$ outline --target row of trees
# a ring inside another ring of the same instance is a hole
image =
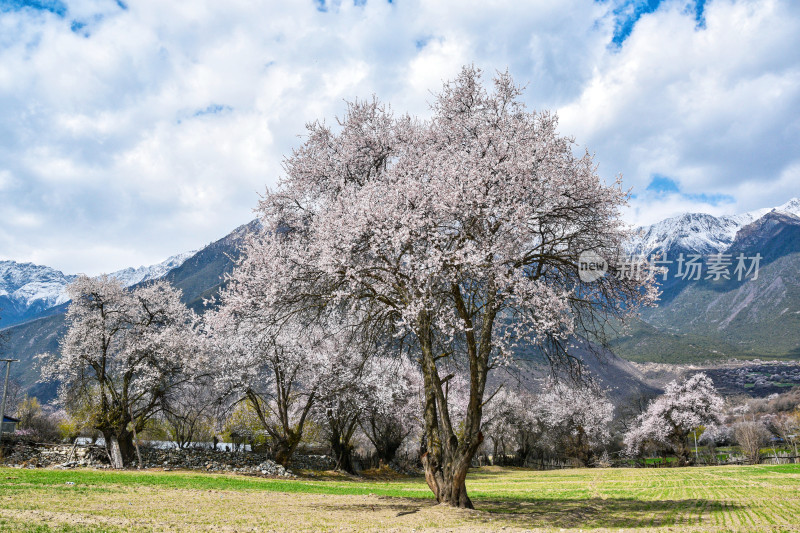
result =
[[[556,367],[575,367],[569,347],[575,336],[602,341],[607,325],[620,323],[657,298],[654,281],[647,277],[607,275],[592,282],[580,281],[579,256],[589,251],[607,260],[610,272],[619,271],[629,233],[618,215],[628,196],[617,184],[603,183],[589,154],[575,155],[573,141],[558,134],[556,116],[526,110],[519,89],[506,73],[496,76],[492,92],[482,86],[480,72],[469,66],[434,99],[429,120],[395,115],[376,99],[353,102],[335,130],[320,121],[309,125],[307,139],[285,162],[285,176],[276,190],[267,191],[259,206],[263,231],[250,235],[219,299],[201,321],[179,304],[179,294],[163,283],[126,292],[106,279],[96,286],[86,277],[71,288],[70,329],[58,355],[47,359],[44,375],[61,382],[65,402],[88,402],[98,407],[95,423],[114,448],[115,461],[121,463],[129,453],[133,435],[158,408],[166,410],[177,392],[206,375],[229,403],[249,402],[271,438],[277,459],[288,461],[316,407],[323,407],[331,442],[339,442],[340,464],[346,461],[346,441],[359,424],[375,435],[398,434],[380,407],[375,424],[357,414],[391,399],[398,357],[407,356],[418,384],[422,459],[428,484],[439,503],[472,508],[465,484],[468,467],[484,442],[484,416],[490,372],[512,362],[520,347],[532,349]],[[372,373],[368,361],[378,355],[388,358]],[[463,402],[455,402],[451,391],[463,386]],[[582,435],[574,445],[580,448],[588,437]]]
[[[128,290],[117,279],[79,277],[68,289],[72,300],[66,317],[70,326],[57,354],[43,354],[42,378],[60,382],[59,399],[79,425],[102,432],[114,465],[120,468],[134,457],[134,437],[159,420],[180,447],[191,441],[206,421],[244,402],[267,434],[276,461],[288,465],[310,418],[323,427],[341,469],[352,471],[351,455],[354,432],[360,428],[384,461],[389,462],[419,419],[416,413],[421,384],[420,374],[405,354],[368,356],[354,352],[356,345],[343,334],[336,337],[315,332],[283,330],[280,335],[262,337],[247,329],[248,321],[231,319],[226,304],[200,318],[180,302],[180,292],[162,281]]]
[[[623,457],[676,455],[679,465],[688,464],[701,453],[705,461],[716,462],[717,447],[737,445],[748,462],[758,464],[766,448],[777,457],[779,450],[796,457],[800,418],[796,397],[800,389],[765,399],[748,399],[723,403],[706,375],[698,374],[684,381],[670,383],[665,393],[648,404],[641,414],[633,417],[620,410],[615,418],[612,404],[601,392],[589,387],[577,388],[562,382],[548,382],[539,394],[509,386],[501,387],[487,402],[482,430],[486,437],[481,451],[495,460],[524,466],[532,460],[568,460],[572,465],[608,465],[608,451],[621,452]],[[355,446],[370,448],[376,461],[391,462],[402,445],[413,456],[421,434],[419,406],[410,390],[419,394],[419,376],[409,359],[389,360],[377,357],[366,362],[370,367],[363,377],[370,387],[382,386],[380,376],[391,375],[389,401],[375,401],[377,392],[357,388],[337,391],[336,404],[322,402],[311,410],[312,427],[306,433],[305,443],[327,442],[341,469],[352,469],[351,454]],[[234,441],[261,445],[275,442],[264,428],[264,422],[249,401],[223,405],[217,388],[191,381],[150,420],[143,432],[146,438],[171,440],[182,448],[201,442],[211,442],[219,433]],[[76,437],[95,427],[86,410],[67,412],[40,405],[36,398],[11,398],[10,408],[19,420],[19,433],[42,440]],[[454,411],[466,409],[466,388],[463,380],[455,379],[447,392]]]
[[[611,402],[599,391],[591,387],[574,387],[562,382],[549,382],[540,394],[532,394],[523,390],[501,390],[487,406],[484,432],[491,444],[490,451],[495,458],[513,455],[515,462],[522,466],[536,454],[570,458],[579,465],[588,466],[595,462],[597,455],[611,440],[611,424],[614,417],[614,408]]]
[[[311,421],[322,434],[341,469],[353,473],[352,454],[357,432],[372,445],[377,459],[389,464],[403,444],[419,446],[422,430],[423,375],[398,343],[382,344],[380,356],[354,352],[357,345],[341,330],[335,337],[304,330],[261,338],[245,328],[252,323],[230,318],[231,307],[223,305],[199,319],[180,302],[180,292],[162,282],[127,290],[115,279],[79,277],[69,288],[72,301],[68,313],[70,328],[58,354],[44,354],[43,377],[60,381],[60,398],[70,415],[70,422],[60,421],[62,433],[88,428],[101,432],[117,467],[133,459],[136,433],[154,434],[154,427],[182,448],[232,414],[249,418],[232,431],[252,439],[254,431],[265,434],[275,460],[288,466]],[[494,454],[514,455],[524,462],[537,449],[546,446],[589,464],[596,449],[608,441],[613,406],[598,392],[551,381],[540,395],[501,386],[488,402],[481,430],[494,445]],[[469,385],[462,375],[449,374],[444,390],[450,413],[462,418],[469,406]]]

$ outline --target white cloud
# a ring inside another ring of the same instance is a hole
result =
[[[154,262],[181,251],[200,247],[252,218],[258,192],[278,181],[283,156],[299,143],[306,121],[332,118],[344,110],[344,100],[376,94],[399,112],[426,114],[432,94],[465,63],[474,63],[489,73],[508,68],[519,84],[526,84],[529,106],[560,108],[562,129],[597,153],[604,177],[623,172],[627,184],[643,190],[653,172],[671,176],[686,193],[731,194],[740,203],[708,209],[751,208],[774,204],[797,189],[799,19],[788,1],[708,2],[705,29],[698,31],[679,1],[666,2],[654,13],[642,17],[619,51],[611,47],[616,3],[587,0],[539,1],[522,6],[517,2],[368,2],[364,7],[341,1],[320,13],[313,2],[131,2],[126,11],[110,0],[67,1],[67,16],[27,9],[0,13],[0,203],[3,213],[14,212],[15,230],[0,229],[0,257],[44,263],[68,271],[94,273]],[[639,195],[639,212],[654,212]],[[682,195],[675,209],[688,202]]]
[[[682,192],[694,194],[728,194],[737,200],[720,208],[698,202],[683,207],[684,199],[673,207],[698,211],[741,211],[783,203],[788,197],[800,194],[800,182],[776,188],[786,170],[800,163],[800,6],[795,2],[717,0],[706,5],[704,29],[698,29],[694,16],[685,10],[682,2],[665,2],[657,12],[642,17],[618,52],[607,54],[579,98],[560,109],[562,130],[571,132],[597,152],[603,173],[623,172],[626,184],[641,191],[656,174],[667,175],[681,185]],[[650,203],[645,196],[634,201],[642,212],[661,213],[661,198]],[[753,189],[770,190],[771,194],[751,194]]]

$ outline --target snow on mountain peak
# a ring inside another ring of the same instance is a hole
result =
[[[26,307],[37,305],[47,308],[62,304],[68,300],[63,288],[75,278],[49,267],[27,263],[20,263],[8,261],[0,261],[0,295],[11,304]]]
[[[27,319],[31,315],[65,303],[69,300],[65,287],[75,279],[77,275],[68,275],[50,267],[28,263],[19,263],[9,260],[0,261],[0,308],[3,312],[3,317],[10,319],[11,324],[4,320],[3,327]],[[192,251],[173,256],[158,264],[125,269],[109,274],[110,277],[117,278],[127,287],[143,282],[161,278],[171,270],[179,266],[196,252]]]
[[[187,259],[196,253],[196,251],[190,251],[173,256],[160,263],[149,266],[141,266],[135,269],[131,267],[109,274],[109,276],[118,279],[127,287],[143,282],[155,280],[161,278],[171,270],[178,267]]]
[[[700,254],[712,254],[722,252],[732,243],[738,231],[743,227],[774,211],[789,213],[800,217],[800,199],[794,198],[777,208],[766,208],[736,215],[715,216],[703,213],[687,213],[666,219],[649,226],[637,228],[636,233],[628,248],[632,254],[646,256],[669,249],[678,249]]]
[[[800,217],[800,198],[794,198],[773,210],[778,211],[789,213],[794,215]]]

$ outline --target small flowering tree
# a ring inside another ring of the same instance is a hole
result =
[[[723,400],[716,390],[711,379],[705,373],[698,373],[680,383],[674,381],[668,384],[664,393],[649,404],[647,410],[638,417],[635,424],[626,434],[624,438],[627,453],[632,456],[639,455],[644,446],[649,443],[670,449],[677,455],[680,465],[686,465],[690,459],[690,452],[687,438],[690,433],[701,426],[712,426],[721,422]]]
[[[518,466],[524,466],[533,452],[534,447],[541,435],[541,426],[536,416],[535,397],[526,391],[522,390],[513,390],[507,387],[503,387],[497,391],[485,407],[484,414],[483,432],[491,443],[492,460],[496,463],[501,454],[504,458],[512,452],[516,457]]]
[[[750,464],[759,464],[761,457],[761,448],[767,444],[771,435],[766,426],[762,421],[753,419],[754,420],[744,420],[736,423],[733,427],[734,438],[741,448],[747,459]]]
[[[354,448],[354,436],[359,426],[359,420],[368,407],[370,400],[367,388],[368,377],[365,370],[365,354],[359,351],[359,345],[341,334],[335,339],[328,339],[329,350],[321,361],[317,371],[320,376],[318,398],[313,413],[321,425],[335,461],[335,468],[351,474],[355,473],[352,455]]]
[[[421,419],[420,403],[419,399],[422,393],[422,376],[418,369],[407,356],[393,357],[383,355],[370,358],[364,367],[365,377],[364,381],[365,407],[359,419],[360,428],[375,448],[378,459],[387,465],[393,460],[404,441],[419,427]]]
[[[217,310],[207,312],[205,316],[206,332],[215,355],[211,369],[223,397],[233,404],[247,402],[270,438],[271,450],[276,461],[285,467],[289,466],[292,456],[302,439],[306,425],[315,403],[319,400],[320,390],[328,363],[330,343],[317,329],[304,327],[298,323],[284,324],[280,331],[263,326],[265,322],[257,310],[249,309],[243,303],[247,297],[258,298],[252,293],[260,288],[257,283],[232,281],[220,294],[221,304]]]
[[[219,395],[211,377],[205,377],[185,383],[171,391],[164,400],[161,414],[168,438],[176,443],[179,449],[184,449],[199,441],[211,441],[220,409]]]
[[[355,317],[360,334],[369,339],[390,334],[405,338],[416,350],[423,378],[424,464],[427,482],[439,502],[458,507],[473,507],[464,485],[468,469],[483,440],[481,424],[487,376],[492,369],[510,362],[519,345],[536,345],[555,364],[569,364],[568,339],[576,332],[587,335],[611,317],[624,318],[656,297],[655,288],[632,276],[605,276],[590,284],[579,281],[578,256],[592,250],[615,267],[628,235],[618,214],[627,197],[617,184],[609,186],[600,181],[590,154],[575,157],[571,140],[559,135],[554,115],[527,111],[520,99],[521,91],[506,74],[497,76],[492,93],[483,88],[478,70],[466,67],[454,82],[446,84],[434,102],[432,119],[423,122],[407,116],[396,117],[376,100],[350,104],[337,132],[320,122],[310,124],[307,141],[285,161],[286,176],[276,191],[268,191],[259,205],[264,231],[248,239],[232,281],[260,285],[258,297],[241,302],[246,314],[257,310],[275,328],[297,314],[311,323],[343,310]],[[453,418],[447,399],[448,366],[462,369],[469,389],[463,417]]]
[[[71,301],[66,316],[68,329],[57,353],[43,355],[42,379],[60,381],[59,398],[66,406],[91,404],[92,425],[103,434],[113,465],[119,469],[134,456],[133,433],[143,430],[147,421],[162,409],[164,400],[172,390],[191,379],[204,364],[204,353],[195,333],[196,317],[181,301],[181,293],[164,282],[157,282],[131,290],[125,289],[119,281],[109,277],[91,278],[82,275],[67,287]]]
[[[591,464],[594,448],[607,443],[610,438],[609,426],[613,418],[614,408],[611,402],[601,393],[589,387],[573,387],[561,382],[554,382],[549,384],[544,392],[536,398],[535,414],[543,430],[564,454],[579,461],[583,465]]]

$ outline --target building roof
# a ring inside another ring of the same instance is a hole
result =
[[[15,422],[13,423],[19,422],[19,419],[14,418],[6,415],[3,416],[3,421],[4,423],[9,422]]]

